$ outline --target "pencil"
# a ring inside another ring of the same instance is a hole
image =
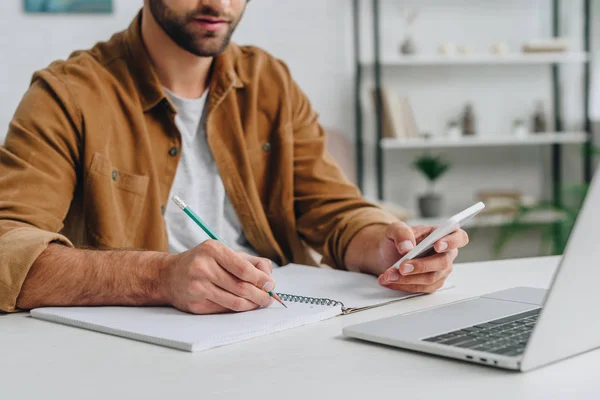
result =
[[[218,235],[192,210],[187,206],[185,202],[175,195],[172,199],[177,205],[180,208],[198,225],[202,228],[205,233],[212,239],[224,243],[224,241],[218,237]],[[276,293],[272,291],[269,291],[268,294],[286,308],[287,307]]]

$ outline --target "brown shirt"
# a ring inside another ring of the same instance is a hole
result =
[[[140,35],[141,16],[137,16],[129,28],[88,51],[75,52],[67,61],[58,61],[36,73],[11,122],[4,146],[0,148],[0,310],[14,311],[17,297],[30,267],[50,242],[98,248],[129,248],[168,251],[168,243],[163,215],[180,155],[181,139],[174,122],[175,110],[163,91],[153,69]],[[258,48],[232,45],[214,61],[206,126],[209,145],[229,196],[249,242],[259,254],[282,264],[289,262],[310,263],[305,244],[310,245],[324,255],[324,262],[342,269],[345,250],[355,234],[366,225],[392,222],[394,218],[362,199],[357,188],[346,179],[325,150],[325,133],[318,123],[316,114],[283,63]]]

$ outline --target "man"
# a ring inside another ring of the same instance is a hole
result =
[[[399,272],[387,269],[433,228],[410,228],[362,199],[324,151],[325,135],[308,101],[289,74],[284,64],[258,49],[228,43],[246,8],[246,0],[147,0],[128,30],[86,52],[76,52],[67,60],[36,73],[10,125],[4,147],[0,148],[0,309],[8,312],[42,306],[96,305],[169,305],[196,314],[251,310],[272,303],[267,291],[274,289],[270,261],[309,263],[305,245],[320,250],[327,265],[377,275],[381,285],[397,290],[432,292],[443,285],[459,248],[467,244],[467,236],[462,230],[436,243],[437,254],[402,266]],[[203,240],[207,238],[169,199],[180,195],[228,244]]]

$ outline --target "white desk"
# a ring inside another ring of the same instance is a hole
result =
[[[509,372],[341,338],[342,326],[442,304],[497,290],[519,285],[547,287],[558,260],[554,257],[503,262],[463,264],[456,267],[451,279],[458,287],[448,291],[403,301],[389,306],[354,314],[200,353],[188,353],[33,319],[24,314],[0,316],[0,399],[188,399],[345,399],[483,399],[498,398],[511,399],[600,398],[600,351],[592,352],[524,374]]]

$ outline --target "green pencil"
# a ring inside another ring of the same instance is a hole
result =
[[[216,240],[222,243],[226,243],[221,239],[220,239],[216,233],[195,213],[187,206],[185,202],[175,195],[172,199],[177,205],[180,208],[198,225],[203,229],[203,230],[211,239]],[[288,308],[279,297],[277,294],[272,291],[270,291],[267,293],[285,307]]]
[[[185,202],[181,200],[178,196],[173,196],[173,200],[192,220],[203,229],[203,230],[211,239],[219,241],[224,243],[212,229],[196,214],[187,206]]]

